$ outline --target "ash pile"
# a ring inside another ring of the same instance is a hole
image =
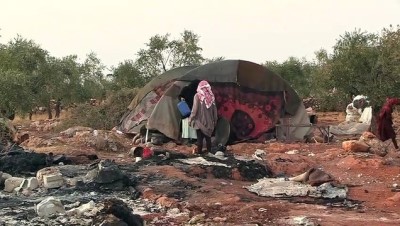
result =
[[[34,177],[30,173],[14,175],[0,171],[0,184],[1,188],[0,197],[2,201],[0,205],[0,225],[143,225],[143,220],[139,214],[134,214],[132,207],[137,211],[146,213],[159,212],[161,207],[143,200],[139,199],[140,193],[136,189],[137,180],[134,175],[127,172],[123,172],[116,163],[110,160],[102,160],[86,166],[80,165],[66,165],[46,167],[37,171]]]

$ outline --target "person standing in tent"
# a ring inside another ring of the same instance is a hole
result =
[[[202,153],[203,142],[204,138],[206,140],[207,152],[211,152],[211,137],[216,125],[218,117],[217,116],[217,108],[215,102],[215,97],[208,82],[204,80],[199,83],[197,88],[197,92],[194,97],[192,111],[189,117],[189,124],[194,126],[192,127],[196,129],[197,135],[197,149],[194,150],[194,153]]]
[[[377,118],[377,134],[376,134],[381,141],[385,141],[391,139],[396,149],[399,149],[396,139],[396,134],[394,130],[393,125],[392,114],[394,105],[396,105],[400,104],[400,99],[396,98],[387,98],[386,102],[381,109],[379,114]]]

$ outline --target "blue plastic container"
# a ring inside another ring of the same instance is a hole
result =
[[[190,116],[191,112],[190,108],[189,107],[185,101],[180,101],[177,105],[178,109],[183,117],[187,117]]]

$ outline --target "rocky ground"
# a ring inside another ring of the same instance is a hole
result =
[[[168,159],[163,155],[136,163],[129,153],[131,140],[123,135],[108,131],[94,131],[89,128],[78,128],[60,133],[54,131],[53,126],[59,122],[40,121],[27,124],[21,123],[21,129],[30,133],[30,139],[23,143],[24,148],[40,153],[53,153],[65,164],[52,166],[52,174],[56,171],[62,175],[63,184],[55,188],[46,188],[40,178],[38,187],[10,192],[0,191],[0,221],[5,225],[113,225],[140,225],[140,217],[149,225],[400,225],[400,194],[397,188],[400,183],[400,155],[389,145],[389,153],[383,157],[369,153],[356,153],[345,151],[342,147],[342,139],[329,143],[287,143],[275,141],[263,144],[245,143],[229,146],[225,156],[228,158],[223,160],[205,155],[202,164],[189,164],[189,160],[199,157],[190,155],[192,147],[180,146],[170,143],[158,148],[161,152],[167,150],[170,154]],[[263,177],[278,178],[287,178],[304,173],[311,168],[318,168],[334,177],[333,184],[348,189],[347,198],[322,198],[306,196],[294,197],[290,196],[262,197],[246,189]],[[24,170],[17,163],[8,165],[6,172],[12,176],[24,178],[37,177],[36,169]],[[319,113],[319,122],[327,124],[337,124],[344,119],[344,115],[337,113]],[[51,211],[60,208],[56,215],[40,216],[38,208],[44,209],[46,202],[52,205]],[[45,156],[41,156],[34,162],[46,166]],[[16,161],[17,157],[6,157],[9,163]],[[257,149],[260,154],[259,158],[253,156]]]

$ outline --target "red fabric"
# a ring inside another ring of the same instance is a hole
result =
[[[282,112],[284,100],[283,99],[283,92],[262,92],[230,84],[221,84],[215,83],[212,88],[216,99],[216,104],[218,108],[218,115],[230,121],[232,132],[238,140],[247,139],[252,139],[257,138],[264,133],[273,128],[278,121]]]
[[[143,151],[142,157],[144,158],[142,159],[147,159],[151,157],[152,157],[153,153],[151,149],[149,147],[145,147]]]
[[[215,102],[215,98],[213,93],[211,89],[211,87],[207,81],[204,80],[200,82],[197,89],[197,93],[199,97],[202,104],[205,103],[207,108],[210,108],[213,103]]]
[[[394,105],[400,104],[400,100],[396,98],[388,98],[383,106],[380,111],[378,118],[377,117],[378,136],[381,141],[385,141],[389,139],[395,138],[396,136],[393,126],[392,116],[393,106]]]

